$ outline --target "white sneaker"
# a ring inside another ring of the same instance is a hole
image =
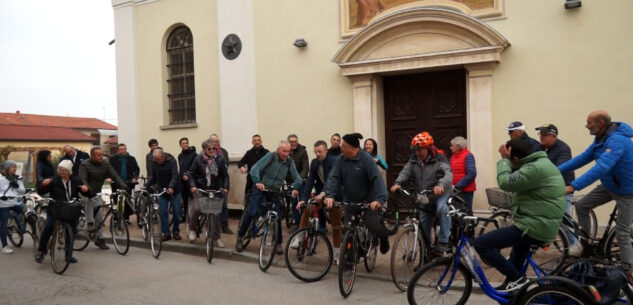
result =
[[[196,240],[196,235],[195,231],[189,231],[188,235],[188,239],[193,242],[194,241]]]
[[[215,246],[219,248],[225,248],[225,244],[221,239],[217,239],[216,241],[215,239]]]
[[[336,246],[333,250],[333,259],[334,263],[338,266],[339,264],[340,248],[336,248]]]
[[[580,242],[577,242],[577,243],[569,247],[568,252],[569,255],[575,257],[579,257],[582,255],[583,249],[582,244],[581,246]]]
[[[305,238],[305,234],[301,234],[301,236],[299,236],[299,235],[294,238],[290,246],[293,249],[298,249],[301,242],[303,242],[304,238]]]
[[[6,246],[2,248],[1,251],[4,254],[10,254],[14,253],[14,250],[9,247],[10,246]]]

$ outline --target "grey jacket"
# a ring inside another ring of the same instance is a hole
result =
[[[334,169],[326,180],[325,193],[327,198],[334,198],[342,185],[341,191],[344,201],[356,203],[377,201],[381,203],[385,203],[387,199],[388,195],[386,186],[375,162],[370,154],[363,150],[359,150],[359,152],[354,158],[350,159],[345,158],[342,154],[336,158]]]
[[[452,186],[452,172],[449,164],[443,160],[447,159],[443,155],[439,155],[431,159],[425,164],[414,153],[412,156],[396,178],[395,183],[404,186],[411,177],[414,177],[415,181],[416,191],[420,191],[431,188],[436,185],[440,185],[446,190],[450,190]],[[444,171],[445,175],[436,183],[435,173],[440,169]]]
[[[104,159],[101,163],[94,163],[90,158],[82,162],[79,168],[79,176],[83,184],[89,186],[91,194],[101,193],[104,182],[106,178],[111,178],[121,189],[127,189],[127,185],[120,177],[111,165],[108,160]]]

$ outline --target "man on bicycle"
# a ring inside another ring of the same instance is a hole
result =
[[[310,164],[308,177],[300,196],[300,201],[297,205],[297,210],[301,209],[309,198],[314,186],[315,194],[320,194],[328,178],[334,167],[335,157],[327,154],[328,150],[326,141],[320,140],[314,144],[314,150],[316,157],[312,160]],[[341,219],[342,211],[341,207],[332,207],[329,212],[333,235],[332,234],[334,250],[333,257],[337,262],[341,243],[342,229]],[[306,209],[304,209],[300,220],[299,229],[307,228],[309,219],[312,212],[311,206]],[[297,248],[301,240],[295,238],[291,247]],[[342,198],[335,198],[340,201]]]
[[[325,197],[325,204],[328,209],[331,209],[337,195],[339,193],[343,196],[343,201],[356,203],[365,202],[370,202],[370,208],[365,213],[364,217],[366,226],[374,236],[380,239],[380,251],[384,254],[389,251],[389,232],[385,227],[381,220],[379,213],[383,203],[387,201],[388,193],[378,168],[371,155],[362,149],[360,149],[360,141],[363,137],[358,133],[344,135],[341,147],[341,156],[336,158],[334,169],[327,179],[324,191],[314,199],[320,200]]]
[[[423,229],[428,239],[431,240],[430,235],[434,217],[438,216],[440,223],[439,241],[436,250],[440,255],[452,251],[449,240],[451,225],[451,218],[447,215],[448,207],[446,203],[451,193],[452,179],[452,172],[449,164],[445,156],[439,153],[429,132],[422,132],[413,137],[411,144],[415,149],[415,154],[413,155],[399,174],[390,190],[394,192],[399,189],[412,177],[415,179],[416,192],[432,188],[434,196],[436,196],[435,205],[431,205],[431,210],[421,212],[420,218]],[[435,173],[441,170],[445,176],[438,180]]]
[[[532,153],[532,147],[521,138],[515,138],[500,146],[499,151],[502,158],[497,164],[497,180],[500,188],[506,191],[512,192],[512,202],[511,209],[514,219],[514,224],[490,232],[480,236],[474,240],[473,245],[482,260],[499,271],[506,276],[505,282],[495,289],[499,291],[510,291],[518,289],[527,283],[528,279],[520,273],[531,245],[538,245],[553,241],[556,237],[564,214],[566,205],[564,180],[554,164],[549,160],[546,153],[542,151]],[[509,259],[504,258],[498,250],[508,247],[513,247]]]
[[[590,227],[589,210],[615,199],[618,211],[615,230],[619,243],[621,260],[633,269],[633,248],[631,244],[631,227],[633,220],[633,143],[631,139],[633,135],[633,129],[627,124],[623,122],[612,122],[609,114],[605,111],[595,111],[588,115],[586,127],[595,138],[592,144],[581,154],[559,166],[561,172],[572,171],[581,167],[594,160],[597,164],[566,187],[566,194],[583,189],[599,179],[601,183],[576,203],[576,210],[580,227],[586,229]]]
[[[122,180],[108,161],[104,161],[103,150],[99,147],[93,147],[90,151],[90,159],[84,160],[79,167],[79,176],[83,185],[88,185],[92,196],[101,192],[104,181],[108,178],[113,179],[116,184],[122,189],[127,190],[127,184]],[[88,231],[95,230],[95,218],[99,223],[103,223],[103,213],[102,209],[98,209],[95,214],[95,209],[101,205],[102,201],[101,197],[95,197],[85,202],[85,212]],[[102,226],[97,231],[97,238],[95,242],[96,246],[103,250],[109,249],[103,238]]]
[[[281,188],[284,181],[289,171],[292,176],[294,181],[294,188],[291,195],[295,198],[299,194],[298,190],[301,184],[301,180],[295,166],[293,159],[289,157],[291,148],[289,142],[282,140],[279,144],[276,152],[269,152],[254,165],[250,172],[254,185],[249,209],[246,213],[238,232],[236,247],[237,252],[243,251],[243,238],[247,231],[249,224],[257,218],[259,214],[260,206],[264,200],[274,204],[277,214],[281,216],[280,209],[280,198],[278,193],[263,192],[264,188],[278,192]],[[278,230],[277,243],[275,252],[279,255],[284,254],[281,245],[282,241],[281,222],[281,218],[277,217]]]
[[[177,240],[181,239],[179,228],[181,217],[181,194],[182,184],[180,183],[177,162],[170,154],[164,152],[161,148],[157,148],[152,153],[153,160],[152,163],[152,174],[146,183],[146,187],[156,187],[159,192],[163,189],[167,189],[167,192],[170,197],[164,196],[159,197],[159,205],[161,221],[161,229],[163,234],[162,239],[163,242],[171,240],[173,235],[173,239]],[[170,232],[169,223],[169,204],[171,200],[173,214],[172,221],[172,229]]]

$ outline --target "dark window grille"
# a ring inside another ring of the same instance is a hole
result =
[[[173,30],[168,39],[166,47],[168,58],[168,81],[169,91],[168,95],[169,101],[169,110],[170,124],[183,124],[196,122],[195,104],[195,96],[193,54],[193,40],[191,32],[188,27],[182,26]]]

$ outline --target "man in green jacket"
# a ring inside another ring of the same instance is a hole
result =
[[[546,153],[542,151],[531,153],[531,147],[525,142],[519,138],[510,140],[499,148],[502,159],[497,163],[497,180],[500,188],[506,191],[512,192],[512,204],[511,208],[514,219],[514,225],[498,229],[478,237],[473,243],[482,260],[499,271],[506,276],[505,282],[496,289],[499,291],[511,291],[519,288],[528,282],[527,278],[520,273],[531,245],[547,243],[553,241],[557,235],[566,208],[565,191],[565,184],[561,174],[556,167],[548,158]],[[508,247],[513,247],[508,261],[500,254],[499,250]]]

